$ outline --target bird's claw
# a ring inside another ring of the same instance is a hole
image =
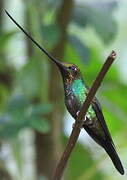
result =
[[[75,127],[75,123],[73,123],[72,126],[73,129]]]
[[[87,116],[85,116],[83,120],[83,122],[85,122],[87,120]],[[75,126],[75,123],[73,123],[72,128],[76,127]],[[80,111],[77,111],[76,115],[78,116],[78,115]],[[83,128],[83,127],[84,126],[80,127]],[[84,124],[84,123],[83,123],[83,124]]]
[[[87,120],[87,116],[86,114],[83,120],[85,122]],[[76,115],[78,116],[78,115],[80,111],[77,111]]]
[[[78,116],[78,115],[80,111],[77,111],[76,115]]]

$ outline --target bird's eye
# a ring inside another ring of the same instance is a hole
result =
[[[74,66],[70,66],[69,69],[75,71],[77,71],[77,68]]]

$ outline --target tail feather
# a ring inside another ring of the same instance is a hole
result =
[[[114,147],[111,143],[106,143],[104,146],[105,151],[107,152],[113,163],[116,168],[120,173],[121,174],[123,175],[124,174],[124,170],[122,164],[116,151]]]

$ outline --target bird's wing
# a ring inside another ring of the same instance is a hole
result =
[[[92,106],[100,123],[105,133],[106,139],[107,140],[113,144],[115,148],[115,146],[113,142],[112,138],[109,131],[104,118],[101,107],[97,99],[95,97],[94,100],[92,102]]]

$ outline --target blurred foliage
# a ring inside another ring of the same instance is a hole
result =
[[[46,114],[50,112],[51,112],[52,107],[51,104],[46,104],[32,105],[28,99],[28,98],[22,95],[17,95],[19,96],[14,96],[10,98],[9,102],[7,104],[6,111],[0,118],[0,134],[1,140],[3,139],[12,138],[16,136],[19,131],[25,128],[31,128],[44,133],[48,132],[50,130],[50,126],[46,119],[42,117]]]
[[[117,25],[115,19],[111,15],[112,11],[116,5],[116,4],[113,5],[111,4],[112,6],[109,5],[111,3],[109,1],[109,4],[107,2],[107,8],[105,8],[105,6],[106,4],[101,7],[101,9],[98,5],[100,4],[101,6],[101,3],[95,4],[82,5],[81,7],[81,4],[78,8],[78,5],[74,10],[73,18],[74,22],[81,26],[82,27],[88,26],[92,26],[95,30],[99,36],[103,41],[103,42],[107,44],[113,40],[116,34],[117,30]]]
[[[14,34],[15,36],[16,31],[9,31],[11,32],[6,32],[1,34],[0,39],[0,53],[2,53],[5,49],[6,51],[7,42],[8,44],[9,40],[13,37]]]
[[[43,68],[42,70],[43,63],[41,59],[37,59],[37,61],[35,58],[31,58],[17,74],[16,81],[17,86],[19,86],[21,88],[25,95],[29,97],[30,98],[34,97],[38,97],[42,91],[43,75]]]
[[[41,27],[41,31],[42,35],[43,43],[46,44],[46,45],[48,49],[52,49],[58,42],[60,38],[60,31],[58,25],[54,24],[49,24],[51,25],[42,25]]]
[[[69,35],[69,40],[70,44],[72,47],[77,53],[79,57],[82,61],[83,62],[87,63],[89,59],[90,51],[88,47],[83,44],[79,38],[73,35],[71,35],[70,37]],[[85,56],[85,61],[84,59]]]
[[[17,166],[22,167],[20,149],[21,144],[18,141],[18,135],[23,129],[28,128],[44,133],[49,133],[51,125],[50,122],[46,119],[46,115],[52,111],[55,107],[49,102],[44,102],[42,96],[45,97],[50,90],[47,85],[49,82],[49,77],[47,77],[50,71],[50,66],[45,60],[40,52],[35,52],[31,58],[27,58],[25,64],[16,69],[7,59],[6,52],[11,38],[15,36],[16,31],[11,31],[0,35],[0,52],[2,55],[0,58],[0,106],[1,110],[0,115],[0,140],[14,140],[13,145],[13,151],[17,160]],[[108,2],[98,2],[93,3],[85,2],[76,4],[73,13],[70,24],[67,30],[68,34],[67,42],[65,48],[64,59],[68,62],[76,64],[80,67],[81,71],[86,82],[91,85],[102,65],[102,53],[96,46],[91,48],[86,45],[82,38],[79,38],[78,32],[73,33],[69,31],[69,28],[73,28],[73,24],[80,29],[84,29],[89,27],[95,31],[97,35],[105,46],[109,45],[115,38],[118,30],[117,23],[113,15],[113,13],[118,4],[114,1]],[[113,135],[121,134],[122,138],[122,131],[126,132],[127,126],[126,118],[127,116],[127,86],[121,81],[120,76],[115,65],[113,65],[109,71],[99,90],[97,95],[102,105],[107,124]],[[56,14],[60,6],[61,1],[57,2],[56,0],[44,1],[35,2],[34,0],[23,4],[30,10],[31,17],[35,16],[32,22],[32,29],[38,29],[39,37],[46,48],[46,49],[51,50],[58,42],[61,37],[61,33],[59,28],[55,21]],[[85,180],[103,180],[104,175],[96,165],[96,161],[88,149],[84,147],[78,142],[76,148],[72,154],[67,170],[66,177],[69,180],[77,180],[78,178],[85,177]],[[12,85],[10,89],[6,84],[5,78],[3,82],[2,75],[4,71],[8,76],[9,72],[13,74]],[[92,177],[88,178],[91,173],[90,168],[94,166],[94,171]],[[40,18],[38,27],[36,27],[38,20],[35,13],[38,13]],[[37,98],[40,98],[37,104],[31,101]],[[84,36],[91,36],[88,34],[84,34]],[[8,67],[12,69],[8,72]],[[56,97],[57,95],[57,89],[56,91]],[[38,11],[36,8],[37,5]]]

